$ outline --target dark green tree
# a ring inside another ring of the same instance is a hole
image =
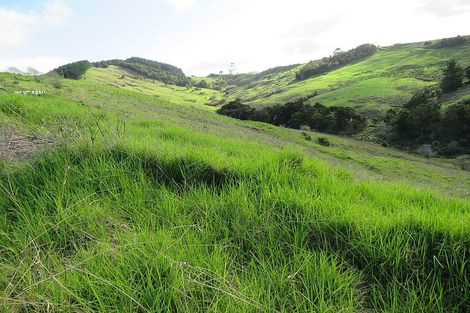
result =
[[[470,100],[465,100],[461,102],[450,106],[446,110],[444,114],[443,121],[443,131],[446,135],[448,137],[466,144],[466,145],[470,146]]]
[[[417,91],[407,103],[397,113],[393,112],[389,112],[388,120],[396,129],[399,134],[403,137],[410,137],[413,139],[417,137],[429,136],[437,131],[441,119],[440,106],[437,100],[438,95],[434,88],[425,88],[425,89]]]
[[[443,70],[443,76],[440,85],[442,92],[447,93],[455,91],[459,88],[463,86],[464,75],[464,71],[462,67],[455,59],[450,59],[447,63]]]
[[[230,102],[222,106],[217,112],[217,113],[235,118],[242,120],[251,120],[255,112],[255,109],[249,106],[244,104],[238,99],[235,100]]]
[[[76,80],[81,78],[92,65],[90,62],[85,60],[86,61],[80,61],[64,65],[54,70],[54,72],[67,79],[74,79]]]
[[[202,80],[200,81],[196,84],[196,87],[201,88],[207,89],[210,88],[208,83],[206,82],[208,81]]]

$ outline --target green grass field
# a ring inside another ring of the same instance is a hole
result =
[[[319,102],[325,105],[334,106],[350,106],[365,110],[374,110],[383,111],[391,107],[404,104],[411,96],[413,91],[438,82],[441,69],[447,60],[454,58],[465,66],[470,66],[470,40],[465,45],[452,48],[433,49],[421,43],[405,44],[383,47],[373,56],[361,62],[346,66],[322,75],[312,77],[302,81],[295,81],[295,74],[302,65],[290,70],[267,76],[235,90],[230,94],[233,98],[237,97],[255,106],[279,104],[318,92],[319,96],[312,99],[312,103]]]
[[[134,77],[114,67],[90,70],[83,80],[62,82],[62,88],[54,90],[51,79],[0,74],[0,129],[13,128],[22,135],[15,139],[18,146],[33,138],[47,138],[53,145],[37,144],[15,161],[0,160],[0,311],[15,312],[466,312],[470,309],[470,173],[460,169],[455,160],[422,158],[366,142],[309,132],[310,141],[301,132],[260,123],[239,121],[215,114],[213,107],[205,105],[213,98],[223,97],[216,91],[168,86]],[[396,88],[412,78],[400,77],[387,84],[387,96],[397,96]],[[44,97],[15,95],[14,90],[49,89]],[[383,82],[371,77],[356,83],[364,88],[376,88]],[[350,79],[346,67],[324,76],[335,75]],[[326,148],[316,142],[317,137],[327,137],[332,145]],[[307,92],[310,80],[299,83],[298,88]],[[365,62],[376,62],[387,50]],[[311,79],[328,86],[323,77]],[[336,95],[339,104],[345,96],[338,91]]]

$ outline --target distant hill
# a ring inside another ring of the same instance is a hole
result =
[[[160,81],[164,83],[180,86],[189,86],[190,80],[181,69],[175,66],[168,64],[145,59],[143,58],[133,57],[125,60],[112,60],[97,62],[93,63],[93,66],[100,68],[104,68],[110,65],[114,65],[122,68],[147,78]]]
[[[237,98],[253,106],[270,106],[295,100],[301,97],[315,95],[309,102],[313,104],[319,102],[327,106],[351,106],[363,111],[385,112],[388,108],[402,105],[410,99],[413,92],[424,87],[437,84],[441,75],[441,69],[447,60],[454,58],[465,67],[470,65],[470,36],[459,36],[458,37],[405,44],[398,44],[386,47],[379,47],[378,51],[362,58],[355,62],[339,62],[335,64],[334,56],[295,66],[282,67],[257,74],[248,74],[216,76],[216,86],[225,86],[220,90],[226,93],[228,100]],[[335,66],[319,68],[323,71],[310,71],[313,75],[299,75],[299,73],[310,74],[308,70],[323,62],[334,64]],[[262,75],[266,72],[270,75]]]
[[[24,72],[19,69],[15,67],[9,67],[5,72],[13,74],[25,74]]]
[[[28,67],[26,71],[23,71],[15,67],[8,67],[5,72],[13,74],[23,75],[27,75],[36,76],[41,75],[41,72],[32,67]]]
[[[53,71],[66,78],[71,79],[80,79],[91,67],[102,68],[106,68],[111,65],[119,67],[134,74],[150,79],[162,82],[166,84],[181,86],[186,86],[190,84],[190,80],[181,69],[175,66],[159,62],[136,57],[132,57],[125,60],[116,59],[97,62],[92,63],[86,60],[71,63],[61,66]]]

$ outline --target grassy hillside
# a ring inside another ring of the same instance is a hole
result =
[[[375,110],[384,111],[392,106],[404,104],[411,96],[414,90],[433,84],[436,84],[440,76],[440,70],[448,59],[454,58],[466,66],[470,65],[470,39],[465,44],[457,47],[435,48],[432,44],[424,43],[400,44],[382,48],[371,57],[361,62],[345,66],[339,69],[301,81],[295,80],[295,75],[303,65],[261,78],[230,92],[231,97],[238,97],[245,101],[257,106],[278,104],[317,92],[319,95],[310,101],[319,102],[325,105],[336,106],[351,106],[366,110]]]
[[[285,129],[259,123],[238,121],[215,114],[212,107],[205,105],[213,97],[221,97],[216,91],[172,87],[137,78],[114,67],[104,69],[90,69],[83,80],[61,81],[62,89],[53,88],[56,82],[44,77],[38,79],[2,74],[0,84],[0,124],[4,134],[2,142],[10,150],[28,143],[31,147],[11,160],[4,156],[0,165],[0,309],[7,312],[50,311],[73,312],[462,312],[470,310],[470,225],[470,173],[461,170],[452,160],[424,159],[380,146],[343,138]],[[14,90],[46,89],[50,92],[42,97],[15,95]],[[324,147],[317,142],[318,137],[327,137],[332,146]]]

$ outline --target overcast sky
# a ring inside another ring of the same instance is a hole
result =
[[[274,66],[304,62],[331,54],[335,48],[349,49],[363,43],[383,45],[470,34],[470,0],[329,0],[325,1],[307,0],[71,0],[0,0],[0,70],[12,66],[22,69],[31,66],[44,72],[64,63],[85,59],[92,61],[138,56],[172,64],[182,68],[186,74],[204,75],[215,72],[227,71],[230,62],[235,62],[238,72],[260,71]]]

